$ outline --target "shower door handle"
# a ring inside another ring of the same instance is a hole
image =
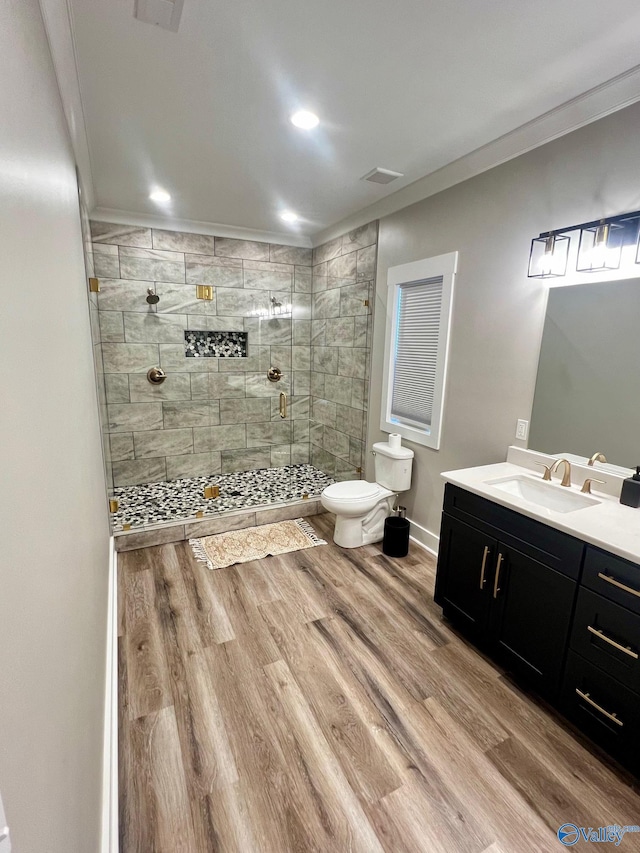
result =
[[[285,392],[281,392],[279,398],[279,409],[280,417],[284,420],[287,416],[287,397]]]

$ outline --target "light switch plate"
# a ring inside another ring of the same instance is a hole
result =
[[[518,419],[517,423],[516,434],[516,438],[520,440],[526,440],[528,437],[529,425],[529,421],[521,419]]]

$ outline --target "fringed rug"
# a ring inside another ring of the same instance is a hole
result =
[[[189,540],[195,557],[199,561],[205,563],[210,570],[218,569],[239,563],[243,563],[267,557],[306,549],[327,543],[318,536],[312,526],[301,518],[296,520],[290,520]]]

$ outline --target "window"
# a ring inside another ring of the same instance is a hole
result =
[[[381,429],[386,432],[397,432],[407,439],[435,449],[439,449],[447,362],[448,343],[454,280],[457,263],[457,252],[389,268],[388,275],[387,321],[385,351],[385,364]]]

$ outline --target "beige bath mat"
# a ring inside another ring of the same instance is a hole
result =
[[[198,561],[206,563],[209,569],[218,569],[239,563],[243,563],[273,555],[277,555],[327,544],[323,539],[319,538],[312,526],[301,518],[296,520],[290,520],[189,540],[195,557]]]

